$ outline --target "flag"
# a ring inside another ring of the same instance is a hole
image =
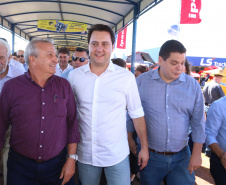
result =
[[[118,33],[117,42],[117,48],[122,49],[126,49],[126,38],[127,28],[124,29],[120,32]]]
[[[181,15],[180,24],[197,24],[201,22],[200,16],[199,13],[200,15],[201,5],[201,0],[181,0]]]

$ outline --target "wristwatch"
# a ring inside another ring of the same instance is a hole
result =
[[[78,155],[74,154],[69,154],[68,153],[67,158],[71,158],[75,160],[76,162],[78,159]]]

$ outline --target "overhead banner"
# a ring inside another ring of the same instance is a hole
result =
[[[118,32],[117,43],[117,48],[122,49],[126,49],[126,41],[127,27],[124,29],[119,33]]]
[[[222,67],[226,67],[226,58],[220,58],[204,57],[195,57],[187,56],[187,58],[189,62],[192,66],[213,66]]]
[[[50,32],[65,33],[82,34],[87,34],[87,24],[77,22],[67,21],[49,20],[38,20],[38,30],[36,31],[45,32]]]
[[[197,24],[201,22],[200,16],[201,4],[201,0],[181,0],[181,15],[180,24]]]

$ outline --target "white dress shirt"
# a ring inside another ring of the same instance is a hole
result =
[[[55,75],[59,76],[68,71],[72,69],[74,68],[69,64],[68,65],[66,69],[64,70],[61,69],[59,65],[59,62],[56,66],[56,71]]]
[[[5,82],[11,79],[20,75],[24,74],[24,71],[16,68],[15,66],[9,65],[9,67],[7,75],[2,79],[0,79],[0,93],[1,95],[1,91],[3,86]]]
[[[134,75],[130,72],[110,62],[106,71],[99,76],[91,72],[89,64],[82,66],[71,71],[68,77],[77,100],[78,111],[80,116],[79,123],[81,139],[77,149],[78,159],[81,163],[83,163],[95,166],[104,167],[111,166],[119,163],[127,157],[129,153],[128,141],[127,141],[126,118],[126,109],[132,119],[144,116],[143,110],[140,99]]]
[[[23,64],[22,64],[19,62],[15,60],[11,59],[10,58],[9,66],[13,66],[21,71],[23,71],[23,74],[25,72],[25,68],[24,68]]]

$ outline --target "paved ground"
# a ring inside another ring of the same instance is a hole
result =
[[[202,167],[200,167],[200,168],[196,170],[195,175],[196,173],[196,185],[214,185],[214,182],[212,177],[209,171],[209,158],[207,157],[202,153],[202,161],[203,159]],[[131,185],[140,185],[139,181],[136,178],[132,183]],[[2,175],[1,177],[0,175],[0,185],[3,185]]]

